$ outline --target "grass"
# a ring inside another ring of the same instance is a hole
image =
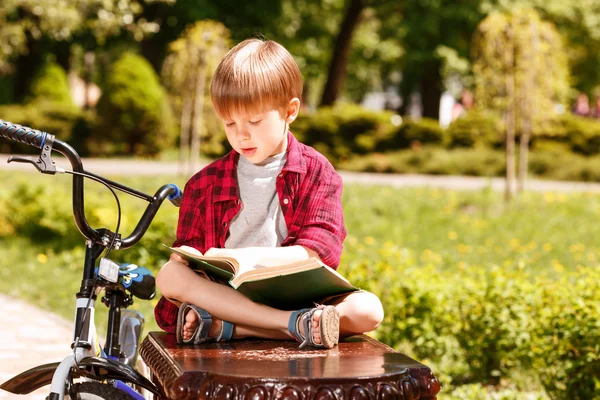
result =
[[[425,188],[397,189],[388,187],[348,185],[344,191],[343,200],[346,225],[349,233],[347,243],[374,246],[392,243],[417,254],[422,261],[433,260],[447,269],[460,268],[468,264],[486,266],[497,265],[507,268],[525,269],[541,274],[551,275],[583,265],[598,265],[600,254],[597,238],[600,234],[600,225],[594,223],[600,215],[600,195],[585,193],[562,194],[550,193],[526,193],[509,204],[505,204],[501,194],[487,189],[475,193]],[[75,295],[78,289],[83,259],[83,239],[80,246],[66,250],[61,247],[61,237],[48,241],[13,235],[0,236],[0,291],[27,301],[71,319]],[[2,171],[0,175],[0,190],[6,196],[20,184],[45,187],[53,194],[49,201],[61,203],[64,213],[70,213],[70,176],[45,176],[34,173]],[[178,212],[167,203],[161,210],[157,219],[168,232],[155,233],[151,228],[147,236],[159,236],[153,241],[143,240],[132,253],[155,272],[168,256],[149,257],[143,248],[172,240]],[[87,211],[112,227],[114,223],[114,198],[97,184],[88,184],[85,198],[95,206]],[[184,183],[182,178],[166,177],[111,178],[151,194],[165,182]],[[124,226],[131,228],[141,213],[141,201],[126,200],[121,196],[125,212]],[[156,330],[152,309],[156,301],[138,301],[133,306],[146,316],[148,329]],[[62,222],[70,235],[79,235],[72,220],[67,218]],[[101,327],[105,326],[104,306],[98,305],[98,320]],[[18,204],[19,199],[9,199]]]

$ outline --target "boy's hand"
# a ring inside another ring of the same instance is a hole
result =
[[[195,248],[188,246],[179,246],[181,247],[177,247],[174,249],[179,249],[188,253],[200,256],[202,256],[202,253]],[[188,261],[183,258],[178,254],[176,253],[172,253],[170,257],[170,261],[175,261],[181,263],[185,265],[189,265]]]

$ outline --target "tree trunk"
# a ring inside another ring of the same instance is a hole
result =
[[[192,106],[192,99],[193,97],[191,93],[184,93],[182,108],[181,119],[180,144],[179,159],[179,174],[182,175],[189,176],[190,174],[189,162],[190,158],[190,128],[193,109]]]
[[[92,108],[91,91],[91,86],[95,65],[95,53],[91,51],[86,51],[84,54],[84,72],[83,76],[84,84],[84,109],[88,109]]]
[[[194,172],[198,170],[200,152],[201,136],[203,125],[203,118],[204,102],[206,83],[206,67],[201,60],[197,70],[196,86],[194,112],[191,148],[191,167]]]
[[[13,99],[19,103],[24,101],[26,97],[30,94],[31,84],[34,77],[41,65],[43,60],[43,46],[41,41],[33,39],[30,34],[27,34],[27,46],[28,50],[27,54],[23,54],[18,57],[15,64],[15,75],[14,94]]]
[[[343,87],[346,76],[348,59],[351,46],[353,33],[358,24],[360,14],[365,7],[364,0],[350,0],[350,4],[348,8],[340,28],[340,31],[336,39],[332,59],[329,66],[327,79],[321,101],[321,106],[329,106],[334,104],[340,92]]]
[[[442,79],[440,70],[442,66],[437,62],[429,67],[425,73],[421,82],[421,90],[423,110],[422,115],[427,118],[438,119],[439,115],[440,100],[442,92],[441,87]]]
[[[515,177],[515,87],[514,64],[514,47],[510,46],[507,50],[507,74],[505,83],[506,87],[507,108],[505,113],[506,131],[506,170],[505,193],[505,200],[510,201],[513,196],[513,192]],[[513,39],[509,36],[508,44]]]
[[[523,101],[521,114],[522,118],[522,129],[520,141],[519,161],[518,182],[518,193],[524,192],[528,168],[528,155],[529,143],[533,127],[533,115],[535,115],[534,104],[534,100],[536,93],[536,88],[534,82],[535,77],[537,73],[541,73],[544,71],[539,71],[538,65],[536,61],[538,56],[539,44],[537,26],[534,24],[530,26],[532,38],[532,51],[527,53],[527,59],[524,65],[526,77],[524,84],[522,97]]]

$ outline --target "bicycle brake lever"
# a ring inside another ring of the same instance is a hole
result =
[[[30,163],[34,165],[39,172],[46,174],[51,174],[53,175],[60,171],[57,168],[54,162],[51,158],[52,147],[54,140],[50,136],[46,138],[46,142],[42,148],[42,152],[39,158],[32,157],[26,156],[10,156],[7,161],[7,163],[14,162],[26,163]]]

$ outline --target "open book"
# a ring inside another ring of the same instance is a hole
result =
[[[323,263],[315,257],[285,265],[275,265],[269,260],[268,266],[258,265],[249,266],[232,256],[200,256],[181,249],[165,246],[171,251],[186,259],[194,270],[203,271],[212,277],[226,281],[232,287],[252,300],[261,303],[283,310],[292,310],[304,307],[312,307],[313,303],[329,296],[351,292],[359,290],[337,272]]]

